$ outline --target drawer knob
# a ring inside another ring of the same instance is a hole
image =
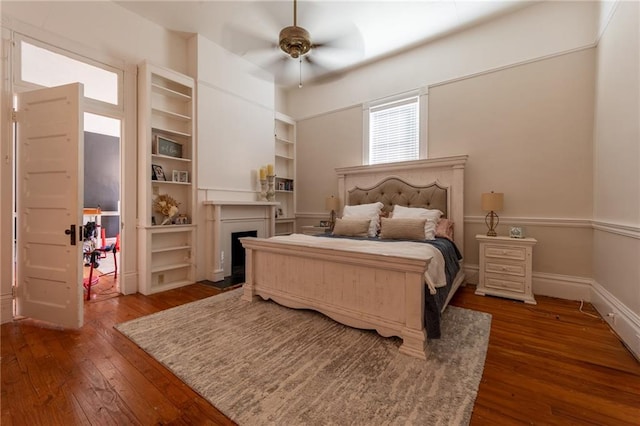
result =
[[[505,271],[508,269],[504,266],[503,265],[501,269],[504,271]]]

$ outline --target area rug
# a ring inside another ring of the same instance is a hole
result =
[[[373,332],[346,327],[316,312],[285,308],[270,301],[246,302],[241,300],[242,288],[119,324],[115,327],[239,425],[392,425],[401,424],[444,425],[463,425],[469,423],[485,360],[491,320],[491,315],[450,306],[443,315],[442,339],[429,340],[430,353],[426,362],[399,353],[400,338],[384,338]]]

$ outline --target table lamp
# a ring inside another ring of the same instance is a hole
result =
[[[481,207],[483,211],[489,211],[485,218],[485,222],[489,229],[486,235],[489,236],[497,236],[495,229],[499,223],[499,218],[495,211],[501,211],[503,207],[503,193],[496,193],[492,191],[489,193],[483,193],[481,197]]]
[[[331,212],[330,221],[330,230],[333,231],[335,223],[336,215],[336,211],[338,210],[339,206],[339,200],[333,196],[331,196],[326,198],[325,203],[325,208]]]

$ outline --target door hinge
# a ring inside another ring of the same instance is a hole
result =
[[[15,285],[13,286],[12,287],[12,298],[16,298],[17,294],[17,289]]]
[[[14,108],[11,113],[11,118],[13,123],[17,123],[18,119],[18,114],[16,110]]]

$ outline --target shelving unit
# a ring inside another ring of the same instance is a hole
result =
[[[191,284],[195,281],[196,214],[195,155],[194,124],[195,110],[195,85],[192,78],[168,69],[145,62],[139,65],[138,80],[138,163],[139,167],[138,226],[139,247],[138,252],[140,279],[139,291],[144,294],[150,294]],[[153,208],[153,200],[160,194],[167,194],[178,202],[178,216],[174,217],[171,224],[161,225],[164,216]],[[154,165],[161,167],[165,180],[158,180],[153,170]]]
[[[294,233],[296,228],[295,221],[296,191],[295,185],[296,167],[296,124],[294,120],[284,114],[276,113],[274,130],[275,136],[275,171],[276,177],[275,181],[276,201],[281,203],[279,209],[283,212],[276,217],[275,231],[275,235],[284,235]]]

